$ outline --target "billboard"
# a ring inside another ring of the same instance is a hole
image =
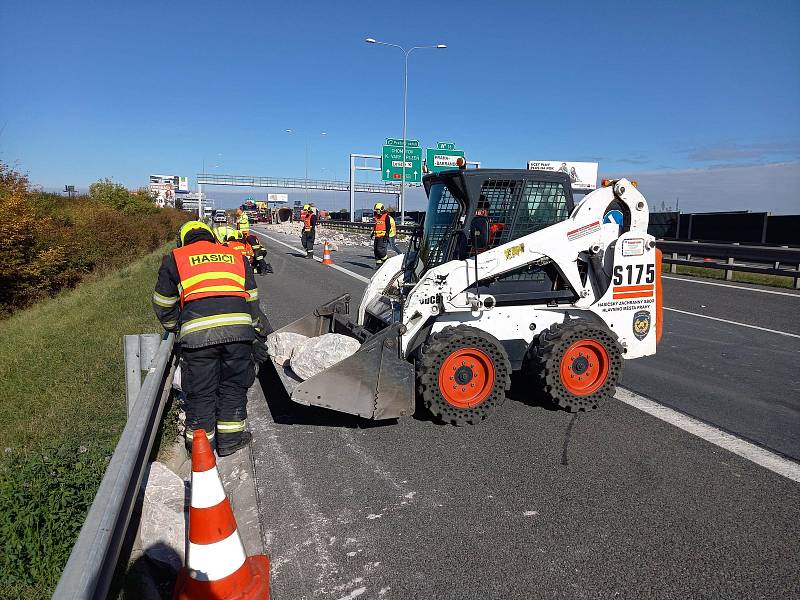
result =
[[[156,203],[160,206],[175,206],[175,193],[188,193],[188,178],[174,175],[150,175],[148,188],[151,193],[155,194],[156,198]]]
[[[528,161],[528,170],[535,170],[562,172],[568,174],[571,180],[573,190],[581,190],[590,191],[596,189],[598,169],[598,163],[594,162],[545,161]]]
[[[284,193],[269,193],[267,197],[268,202],[273,203],[288,203],[288,194]]]

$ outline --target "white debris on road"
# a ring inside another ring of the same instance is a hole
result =
[[[326,240],[332,245],[331,250],[336,251],[341,247],[372,247],[373,243],[368,233],[347,232],[331,228],[325,226],[323,222],[318,225],[315,241],[315,245],[322,247]],[[272,233],[281,233],[292,236],[296,236],[299,242],[302,224],[298,222],[292,223],[283,223],[264,225],[258,226]]]

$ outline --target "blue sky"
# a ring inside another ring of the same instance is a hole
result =
[[[195,174],[201,169],[227,173],[301,177],[305,171],[305,143],[310,142],[310,177],[346,179],[349,152],[378,153],[385,136],[400,137],[402,124],[402,55],[399,50],[365,44],[366,36],[407,45],[447,43],[447,50],[425,50],[411,55],[409,82],[409,136],[429,145],[441,140],[453,141],[485,166],[523,167],[528,159],[598,160],[601,174],[631,174],[652,203],[680,201],[683,210],[753,209],[800,213],[800,34],[800,2],[420,2],[119,2],[47,2],[4,0],[1,5],[0,160],[14,165],[43,187],[84,186],[101,177],[111,177],[131,187],[145,185],[149,173]],[[731,182],[746,182],[757,190],[772,189],[767,198],[740,193]]]

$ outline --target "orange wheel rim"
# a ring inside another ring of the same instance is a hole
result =
[[[439,386],[441,394],[448,403],[458,408],[463,409],[475,407],[485,400],[490,395],[495,379],[495,372],[492,360],[485,352],[476,348],[462,348],[450,354],[444,361],[439,372]]]
[[[606,348],[598,341],[591,339],[582,339],[572,344],[565,353],[561,361],[560,370],[561,381],[570,393],[577,396],[584,396],[594,393],[604,384],[607,378],[609,369],[609,357]]]

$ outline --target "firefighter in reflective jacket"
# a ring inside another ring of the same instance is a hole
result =
[[[248,215],[240,208],[237,211],[238,220],[237,221],[237,226],[238,230],[244,234],[249,233],[250,228],[250,224]]]
[[[163,258],[153,296],[153,306],[157,317],[167,331],[176,333],[181,350],[182,364],[182,386],[186,396],[186,447],[190,450],[194,430],[202,428],[221,457],[231,454],[250,443],[252,435],[245,430],[247,392],[255,379],[254,359],[261,363],[267,359],[265,340],[271,329],[266,318],[259,309],[258,292],[251,267],[239,252],[217,243],[210,227],[200,221],[190,221],[180,229],[179,246]]]
[[[244,243],[235,235],[229,235],[225,244],[228,248],[232,248],[245,255],[246,247]]]
[[[273,272],[270,264],[266,260],[267,251],[261,244],[259,238],[251,233],[245,237],[245,241],[249,244],[252,250],[252,263],[254,271],[260,274],[269,273]]]
[[[301,242],[306,251],[306,259],[313,259],[313,252],[315,237],[317,222],[317,217],[313,208],[310,204],[305,204],[301,215],[303,223],[301,237]]]
[[[375,222],[372,234],[374,238],[374,254],[376,266],[379,267],[387,260],[387,248],[389,241],[389,235],[395,228],[393,220],[382,203],[376,203],[374,206],[374,216]]]

